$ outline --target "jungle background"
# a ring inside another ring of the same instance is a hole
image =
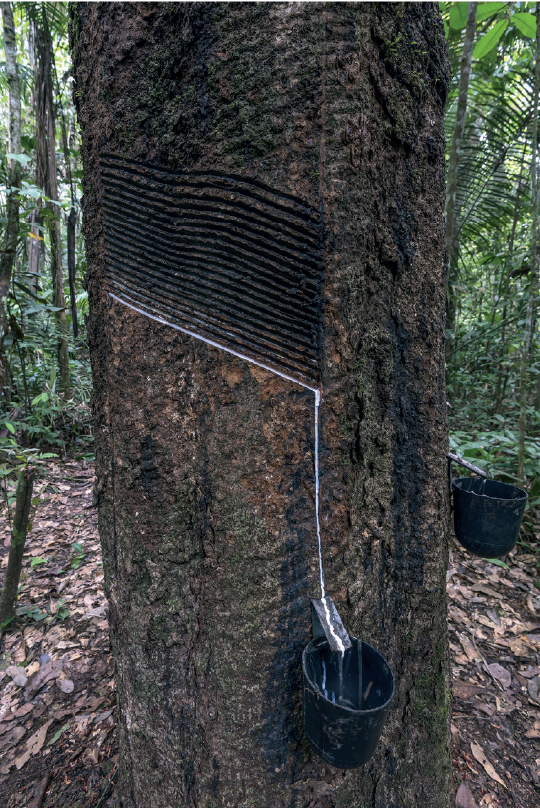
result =
[[[3,3],[0,60],[0,495],[2,502],[3,569],[7,563],[19,472],[30,464],[36,471],[29,530],[15,610],[5,623],[0,658],[0,802],[4,805],[115,805],[114,774],[118,761],[114,717],[114,693],[95,514],[91,500],[93,450],[90,411],[91,378],[86,340],[85,254],[81,228],[82,170],[68,47],[68,11],[66,2]],[[451,645],[454,660],[455,698],[453,732],[457,805],[538,806],[540,774],[540,461],[540,325],[538,317],[538,240],[537,159],[538,76],[536,4],[527,2],[487,3],[440,3],[453,73],[446,118],[447,150],[447,249],[449,265],[447,304],[447,395],[451,450],[486,471],[490,477],[527,488],[529,500],[517,549],[505,560],[473,560],[454,545],[448,575]]]

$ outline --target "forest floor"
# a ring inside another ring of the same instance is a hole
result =
[[[116,805],[115,783],[118,759],[115,694],[96,512],[92,505],[93,468],[70,459],[47,464],[47,475],[36,488],[43,490],[26,549],[17,623],[8,627],[0,646],[0,806],[100,807]],[[454,680],[453,739],[456,806],[531,807],[540,806],[540,591],[534,587],[538,577],[535,554],[520,545],[506,560],[508,567],[494,565],[454,548],[448,571],[449,624]],[[9,525],[0,532],[0,565],[6,568],[9,543]],[[16,685],[12,677],[18,675],[23,685]]]

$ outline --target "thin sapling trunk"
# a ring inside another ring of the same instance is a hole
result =
[[[528,376],[528,365],[534,324],[536,320],[536,290],[538,270],[538,196],[537,169],[536,165],[538,148],[538,104],[540,92],[540,4],[537,2],[536,27],[536,47],[534,98],[532,138],[531,180],[533,205],[531,227],[531,270],[524,341],[520,366],[520,408],[519,431],[518,466],[517,475],[520,481],[524,481],[524,466],[526,423],[526,415]]]
[[[33,487],[35,476],[35,469],[28,467],[24,467],[19,474],[16,496],[15,512],[11,535],[11,542],[5,579],[0,598],[0,635],[6,623],[13,614],[16,600],[22,565],[25,544],[28,527],[28,520],[32,502]]]
[[[456,202],[458,171],[463,134],[465,125],[474,40],[476,28],[477,2],[469,2],[467,22],[460,66],[460,81],[455,123],[447,171],[446,220],[446,249],[449,265],[449,273],[447,297],[447,328],[453,332],[455,326],[455,318],[456,304],[453,286],[456,280],[458,251],[458,236]]]
[[[8,177],[9,185],[12,190],[7,197],[7,222],[0,257],[0,347],[7,329],[7,321],[5,301],[9,288],[15,259],[19,228],[19,204],[16,191],[21,188],[21,166],[18,160],[11,158],[9,162]],[[17,54],[13,11],[9,2],[0,3],[2,11],[5,59],[8,89],[9,122],[8,149],[10,153],[19,154],[21,150],[21,107],[20,84],[16,58]],[[4,380],[4,369],[5,361],[3,356],[0,360],[0,392],[2,391]]]

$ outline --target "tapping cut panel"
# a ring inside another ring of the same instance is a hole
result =
[[[318,386],[321,331],[321,295],[323,280],[322,226],[319,213],[299,199],[253,180],[217,172],[173,172],[109,156],[101,158],[107,279],[109,291],[137,308],[277,369],[309,386]]]

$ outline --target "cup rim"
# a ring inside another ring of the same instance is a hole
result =
[[[492,479],[487,478],[486,481],[494,482],[520,492],[520,496],[512,498],[510,497],[493,497],[492,495],[482,494],[462,488],[458,484],[463,481],[480,479],[481,478],[463,477],[462,477],[452,479],[452,489],[459,489],[460,492],[479,498],[486,498],[491,500],[509,502],[519,502],[528,499],[528,493],[524,490],[517,486],[500,481],[496,481]]]

